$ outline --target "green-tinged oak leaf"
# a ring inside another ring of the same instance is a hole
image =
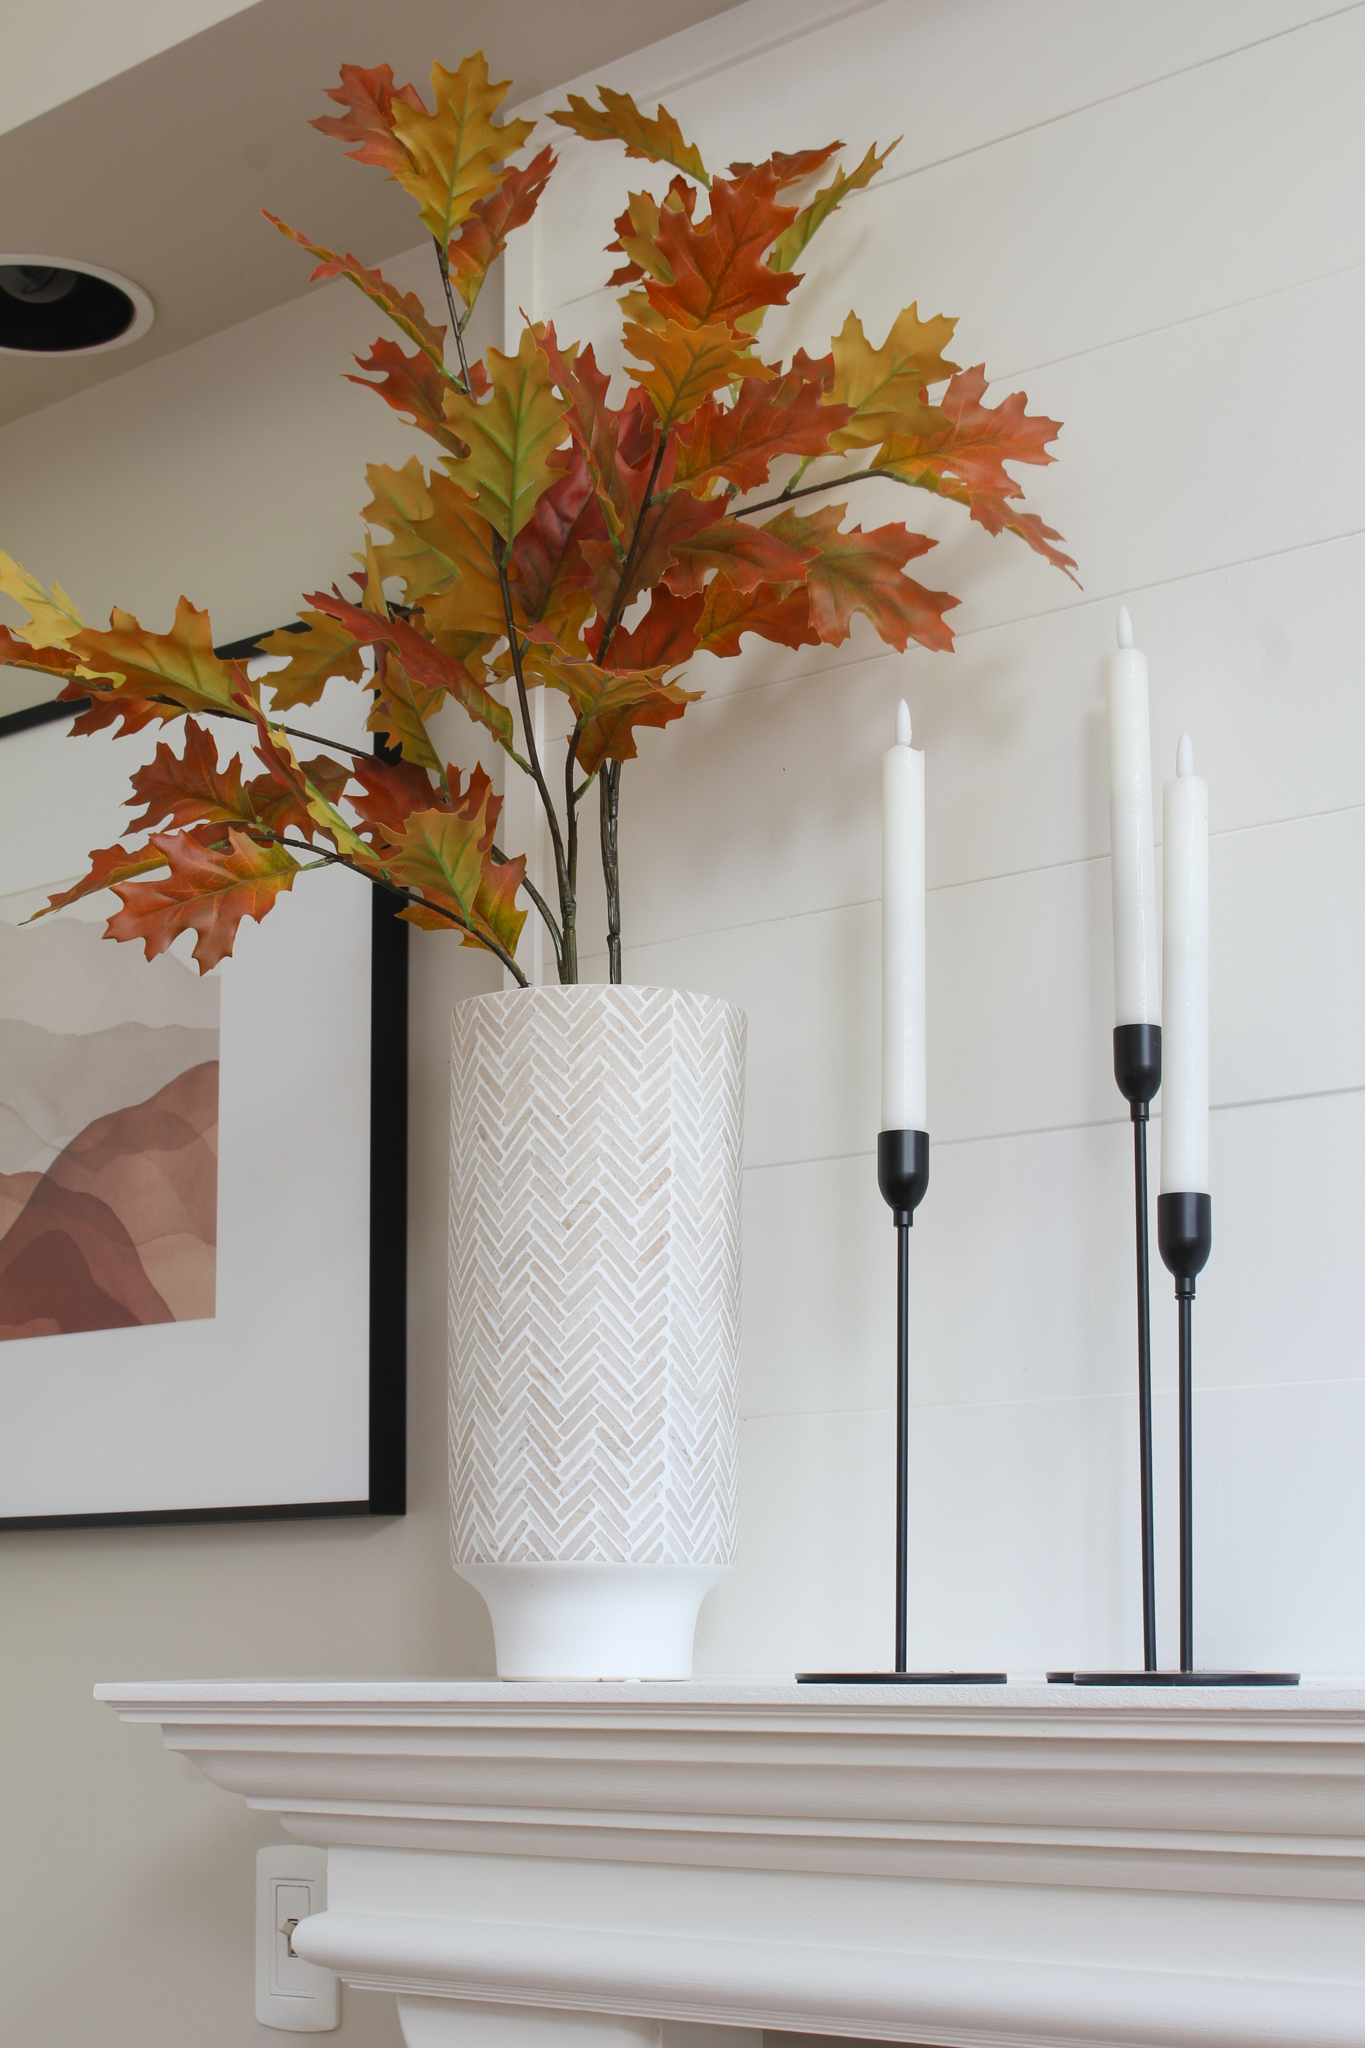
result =
[[[524,876],[525,864],[523,857],[500,864],[492,859],[493,825],[498,809],[485,773],[476,768],[463,798],[458,797],[458,774],[449,807],[408,814],[400,827],[385,831],[385,865],[395,882],[418,893],[430,910],[425,916],[419,903],[401,914],[428,929],[448,928],[451,922],[464,927],[470,943],[493,945],[512,956],[526,915],[516,907],[515,897]]]
[[[627,157],[670,164],[706,187],[710,181],[698,149],[684,139],[677,120],[660,104],[653,119],[643,114],[629,95],[599,84],[600,109],[579,94],[570,94],[568,108],[551,112],[550,119],[589,141],[618,140],[624,143]]]
[[[524,328],[516,355],[508,355],[490,347],[486,357],[491,384],[491,397],[481,403],[463,394],[452,394],[446,404],[447,419],[471,452],[465,460],[445,463],[455,481],[474,497],[478,508],[506,544],[511,542],[530,516],[539,497],[558,473],[550,458],[569,432],[564,420],[568,407],[555,389],[550,362],[531,327]]]
[[[395,100],[424,111],[422,98],[411,84],[395,88],[392,68],[386,63],[370,69],[342,63],[339,86],[325,89],[325,95],[348,110],[344,116],[321,116],[309,124],[328,137],[357,144],[345,154],[362,163],[376,166],[392,173],[411,160],[394,135],[392,109]]]
[[[805,516],[787,510],[769,523],[768,530],[816,555],[804,573],[811,623],[822,643],[839,645],[850,636],[853,613],[862,612],[883,641],[903,652],[912,639],[934,651],[950,651],[954,639],[943,615],[960,601],[946,593],[928,590],[903,573],[905,562],[927,552],[935,543],[894,523],[865,533],[860,527],[839,530],[847,507],[839,504]]]
[[[231,953],[242,918],[263,919],[274,906],[281,892],[290,888],[299,866],[287,849],[275,843],[261,843],[229,825],[226,848],[202,845],[192,833],[153,834],[151,842],[170,872],[151,881],[125,880],[112,884],[124,907],[107,922],[106,935],[119,940],[142,942],[149,961],[167,949],[186,930],[197,934],[193,955],[202,976]]]
[[[84,622],[74,603],[58,583],[49,590],[10,556],[0,550],[0,591],[22,604],[30,615],[22,636],[30,649],[65,648]]]
[[[831,438],[835,450],[875,446],[896,435],[913,434],[928,429],[933,413],[924,398],[925,387],[950,377],[959,367],[942,355],[957,323],[944,315],[921,321],[914,303],[898,315],[883,345],[875,350],[867,340],[860,320],[851,312],[840,334],[832,342],[834,373],[829,395],[832,402],[849,407],[850,418]]]
[[[393,176],[417,200],[423,223],[443,251],[477,202],[492,195],[502,178],[495,166],[511,156],[531,134],[535,123],[518,119],[499,124],[492,118],[505,98],[511,81],[490,82],[487,64],[481,51],[465,58],[455,72],[433,63],[431,78],[435,112],[397,100],[391,107],[393,128],[408,161],[394,166]]]
[[[774,374],[752,356],[747,346],[738,345],[726,324],[686,328],[671,320],[658,330],[627,321],[623,338],[628,353],[648,366],[632,372],[636,382],[649,393],[662,434],[688,421],[711,392],[734,381]]]
[[[123,714],[127,731],[155,719],[170,721],[188,711],[244,716],[236,694],[249,689],[239,665],[219,658],[214,652],[209,616],[181,596],[170,633],[163,635],[145,630],[132,615],[115,608],[108,631],[84,628],[72,636],[70,648],[90,678],[89,692],[98,723],[107,723]],[[80,720],[76,729],[93,729]]]
[[[116,884],[157,870],[167,865],[166,856],[154,846],[129,850],[118,843],[108,848],[92,850],[89,857],[91,864],[89,872],[70,888],[52,897],[47,904],[26,921],[32,922],[74,902],[112,887]]]
[[[476,201],[448,249],[448,275],[468,311],[472,311],[491,267],[505,248],[508,235],[530,220],[557,161],[548,144],[526,167],[506,169],[496,189],[485,198]]]
[[[311,241],[264,208],[265,216],[281,234],[297,243],[318,259],[318,267],[312,272],[310,281],[321,281],[340,276],[345,277],[360,290],[445,373],[443,347],[446,328],[429,322],[422,303],[415,294],[402,292],[386,280],[379,271],[369,269],[351,255],[339,255]]]
[[[822,188],[779,236],[770,261],[772,269],[780,273],[790,271],[816,232],[837,208],[850,191],[864,188],[879,172],[900,138],[878,154],[874,144],[853,172],[838,171],[829,185]]]

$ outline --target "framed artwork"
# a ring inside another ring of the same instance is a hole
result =
[[[140,945],[103,938],[118,898],[98,895],[30,923],[49,898],[86,871],[90,846],[115,840],[130,773],[164,734],[69,739],[73,707],[45,703],[0,719],[0,1529],[402,1513],[405,1506],[405,1340],[407,929],[391,898],[339,870],[307,874],[260,924],[243,921],[232,957],[201,977],[183,939],[150,963]],[[318,730],[336,733],[356,713],[323,697]]]

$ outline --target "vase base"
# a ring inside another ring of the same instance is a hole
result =
[[[732,1567],[725,1565],[661,1565],[535,1561],[520,1563],[455,1563],[454,1570],[484,1598],[493,1624],[498,1679],[523,1681],[626,1680],[686,1680],[692,1677],[693,1640],[701,1600]]]

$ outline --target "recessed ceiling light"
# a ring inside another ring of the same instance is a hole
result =
[[[97,265],[44,255],[0,253],[0,353],[51,356],[87,355],[127,345],[149,330],[155,310],[148,295],[132,281]]]

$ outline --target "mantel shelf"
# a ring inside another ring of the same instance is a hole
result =
[[[329,1855],[329,1910],[296,1930],[297,1949],[355,1983],[397,1991],[409,2042],[470,2038],[468,2000],[490,2020],[537,2007],[547,2032],[567,2014],[634,2016],[600,2026],[615,2039],[643,2019],[791,2029],[944,2044],[1200,2044],[1200,2048],[1361,2048],[1365,2030],[1365,1690],[1321,1686],[1281,1691],[1112,1691],[1024,1685],[876,1690],[786,1685],[502,1684],[362,1681],[105,1684],[96,1693],[128,1720],[158,1723],[168,1747]]]

